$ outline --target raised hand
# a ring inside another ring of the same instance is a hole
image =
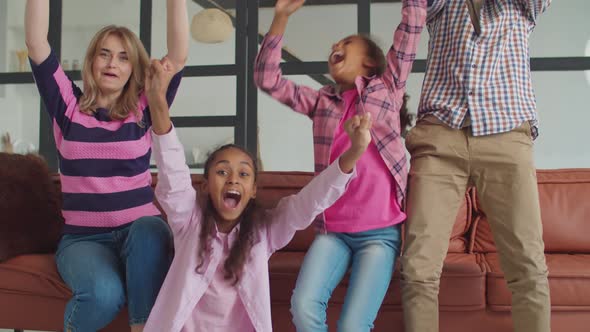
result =
[[[276,4],[275,5],[275,15],[284,15],[289,16],[299,9],[304,4],[305,0],[277,0]]]
[[[372,126],[372,119],[370,113],[366,113],[362,115],[356,115],[346,121],[344,125],[344,128],[349,137],[351,141],[351,149],[359,151],[365,151],[371,141],[371,135],[370,130]]]
[[[150,67],[146,70],[145,79],[145,90],[146,96],[150,105],[157,102],[165,101],[165,98],[169,83],[174,75],[174,67],[167,58],[160,60],[151,60]]]
[[[175,73],[175,66],[165,58],[161,60],[152,60],[150,66],[147,70],[145,76],[145,93],[149,105],[152,121],[152,129],[156,134],[161,135],[170,131],[171,125],[168,106],[166,98],[166,93],[170,82]]]
[[[344,128],[351,141],[351,147],[340,156],[339,161],[339,165],[341,170],[346,173],[350,173],[353,169],[356,163],[361,157],[366,150],[371,141],[371,134],[370,130],[372,126],[372,119],[370,113],[368,113],[361,115],[356,115],[344,123]]]

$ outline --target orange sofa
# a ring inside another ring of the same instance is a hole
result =
[[[537,171],[552,300],[552,331],[582,332],[590,329],[590,169]],[[458,214],[449,244],[449,251],[444,265],[440,290],[440,331],[467,332],[511,332],[510,295],[500,270],[496,251],[484,212],[478,208],[476,191],[470,188],[466,193],[464,202]],[[53,255],[22,255],[0,263],[0,328],[61,331],[64,307],[71,293],[57,273]],[[278,332],[294,332],[289,309],[290,296],[303,258],[314,236],[313,226],[299,233],[287,247],[272,256],[269,264],[273,321],[274,330]],[[258,198],[264,206],[271,207],[283,196],[296,192],[311,179],[312,174],[297,172],[265,172],[260,175]],[[400,274],[396,269],[389,291],[376,321],[374,331],[403,331],[400,290]],[[333,331],[345,293],[347,282],[346,278],[334,292],[328,311],[329,323]],[[124,310],[104,331],[129,331]],[[202,177],[194,174],[193,178],[195,187],[202,181]],[[59,178],[54,175],[54,182],[59,185]]]

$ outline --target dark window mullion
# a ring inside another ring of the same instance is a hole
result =
[[[359,34],[363,34],[368,35],[370,34],[370,16],[371,0],[357,0],[357,30]]]
[[[33,77],[30,72],[8,72],[4,73],[0,73],[0,84],[29,84],[34,83],[34,81]]]
[[[194,127],[232,127],[236,125],[236,116],[172,116],[171,119],[175,127],[181,128]]]
[[[45,105],[41,99],[40,104],[39,142],[39,154],[45,158],[51,171],[57,172],[58,168],[57,151],[52,130],[52,121],[45,109]],[[58,58],[61,58],[61,50],[62,16],[63,18],[62,10],[63,4],[62,0],[53,0],[49,2],[50,8],[48,39],[53,51]]]
[[[247,98],[246,121],[246,140],[245,145],[247,149],[255,155],[259,155],[258,146],[258,108],[257,102],[258,90],[254,83],[254,64],[258,51],[258,32],[259,4],[258,0],[247,0],[247,6],[248,10],[247,21],[247,62]]]
[[[247,70],[247,19],[248,5],[247,1],[236,1],[235,39],[235,63],[237,67],[236,84],[236,123],[234,129],[234,139],[236,144],[243,146],[246,144],[246,125],[247,103],[247,87],[248,83]]]
[[[152,15],[153,5],[152,0],[141,0],[140,5],[140,38],[148,54],[151,54],[151,40],[152,30],[151,32],[152,24]]]
[[[240,68],[236,65],[230,64],[228,65],[205,65],[187,66],[184,68],[183,77],[193,77],[216,76],[234,76],[238,75]]]

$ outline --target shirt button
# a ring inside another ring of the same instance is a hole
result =
[[[471,66],[472,68],[476,68],[478,66],[476,64],[472,64]]]
[[[473,96],[473,91],[471,90],[469,90],[468,93],[469,96]]]

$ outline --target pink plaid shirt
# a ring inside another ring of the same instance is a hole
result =
[[[387,69],[383,77],[357,77],[355,83],[360,97],[356,112],[360,113],[369,112],[374,120],[372,136],[379,152],[397,184],[396,196],[399,204],[402,208],[407,181],[407,162],[401,137],[399,111],[401,107],[408,77],[414,60],[418,42],[426,20],[426,0],[404,0],[402,7],[402,20],[394,33],[393,44],[387,54]],[[306,115],[313,120],[315,170],[317,174],[329,165],[331,147],[338,124],[345,112],[344,102],[334,86],[326,86],[318,90],[299,85],[283,77],[279,66],[281,61],[282,36],[267,35],[263,42],[255,63],[254,80],[259,88],[295,111]]]
[[[473,136],[488,135],[510,131],[528,120],[531,124],[533,137],[537,137],[537,126],[536,105],[530,74],[528,40],[538,17],[550,4],[552,0],[503,0],[485,1],[481,11],[481,35],[475,34],[464,0],[433,0],[428,9],[427,23],[430,36],[428,60],[419,109],[419,119],[431,113],[451,128],[460,128],[468,112],[471,121]]]

